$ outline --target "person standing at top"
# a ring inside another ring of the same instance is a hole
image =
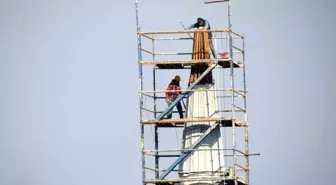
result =
[[[176,75],[172,80],[168,86],[167,89],[171,92],[166,92],[166,99],[165,99],[168,105],[168,106],[178,97],[181,92],[178,90],[181,90],[180,83],[181,80],[179,75]],[[182,120],[183,117],[183,112],[182,107],[180,102],[179,101],[176,105],[177,109],[178,109],[179,115]],[[174,107],[167,113],[167,118],[170,119],[172,118],[172,114]]]
[[[206,30],[211,30],[211,25],[210,27],[209,21],[202,18],[197,18],[197,22],[193,24],[186,28],[189,30],[193,28],[200,28],[202,27],[208,29]],[[208,32],[208,36],[209,40],[210,48],[214,58],[218,58],[216,56],[216,53],[213,45],[212,38],[212,32]]]

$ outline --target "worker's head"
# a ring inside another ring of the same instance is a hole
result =
[[[175,81],[180,82],[181,80],[179,75],[176,75],[174,78]]]
[[[204,23],[204,19],[199,17],[198,19],[197,17],[197,20],[198,24],[203,25]]]

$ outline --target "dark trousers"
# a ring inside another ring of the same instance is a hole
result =
[[[211,38],[209,38],[209,40],[210,48],[214,58],[216,59],[217,57],[216,58],[216,53],[214,48],[213,43]]]
[[[176,107],[179,113],[180,118],[182,119],[183,117],[183,108],[182,110],[181,102],[178,102],[176,105]],[[173,107],[171,111],[167,113],[167,118],[170,119],[172,118],[172,114],[174,107]],[[169,101],[172,102],[173,102],[173,100]]]

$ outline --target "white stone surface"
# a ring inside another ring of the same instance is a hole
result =
[[[218,171],[222,171],[224,166],[224,162],[223,151],[193,151],[185,160],[180,163],[180,178],[208,178],[216,176],[220,176],[214,172]],[[199,92],[195,92],[188,98],[187,103],[187,117],[191,118],[218,117],[219,116],[215,113],[216,109],[216,91],[201,91]],[[192,123],[187,123],[184,129],[183,133],[182,144],[182,148],[189,148],[210,126],[216,122],[194,122]],[[216,149],[223,148],[221,135],[220,131],[220,127],[216,127],[218,128],[214,130],[198,145],[197,149]],[[196,184],[200,185],[205,184],[213,184],[213,182],[183,182],[182,185],[187,185]],[[194,89],[212,89],[214,86],[206,85],[199,85]]]

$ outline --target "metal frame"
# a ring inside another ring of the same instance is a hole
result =
[[[140,128],[142,164],[142,181],[144,185],[148,183],[175,183],[189,181],[212,181],[219,184],[225,181],[236,185],[241,184],[249,184],[249,156],[261,155],[249,153],[248,140],[248,123],[246,101],[247,96],[245,62],[245,47],[244,36],[233,31],[230,19],[231,15],[230,4],[230,0],[222,0],[206,1],[205,4],[221,2],[227,2],[228,8],[228,29],[214,30],[182,30],[147,32],[141,32],[139,20],[138,5],[138,0],[135,1],[138,50],[139,84],[140,84],[139,98],[140,112]],[[174,169],[183,159],[189,155],[191,151],[199,151],[196,147],[212,130],[218,126],[222,126],[228,128],[232,128],[232,147],[219,150],[231,151],[231,154],[225,154],[224,157],[233,157],[233,169],[234,173],[233,177],[229,177],[205,179],[165,179],[169,173],[179,171]],[[161,120],[163,117],[181,100],[197,90],[192,90],[202,78],[216,68],[220,67],[230,69],[230,88],[226,89],[215,89],[212,91],[230,91],[231,109],[227,110],[218,110],[218,112],[223,112],[230,113],[231,117],[217,117]],[[197,32],[210,32],[227,33],[229,37],[215,37],[212,39],[225,39],[228,41],[229,59],[195,60],[156,60],[156,55],[165,56],[191,55],[193,53],[165,52],[157,52],[155,48],[156,41],[192,40],[190,37],[159,37],[163,35],[180,35],[194,33]],[[185,90],[181,90],[181,95],[169,106],[164,110],[157,110],[157,101],[164,98],[157,95],[169,91],[156,89],[156,81],[157,65],[162,64],[167,64],[174,65],[179,64],[183,66],[182,69],[190,69],[187,67],[195,63],[209,63],[209,68],[193,83]],[[217,121],[188,149],[171,149],[169,150],[159,149],[159,128],[182,127],[179,124],[187,122],[203,122],[206,121]],[[143,88],[143,65],[149,65],[153,66],[152,72],[153,78],[153,85],[152,90],[145,91]],[[154,150],[145,149],[145,135],[144,128],[146,125],[154,128],[154,141],[155,145]],[[243,70],[243,89],[235,89],[234,74],[235,70]],[[244,151],[237,149],[236,137],[238,137],[236,131],[239,128],[244,129]],[[166,169],[160,169],[160,158],[174,158],[178,158]],[[144,97],[148,97],[153,99],[153,111],[144,106]],[[142,39],[149,39],[152,43],[152,47],[151,51],[142,47]],[[145,156],[149,156],[154,157],[155,167],[146,166]],[[143,116],[143,110],[153,114],[154,120],[145,120]],[[146,179],[146,170],[155,172],[155,179]],[[152,61],[144,61],[141,54],[147,54],[152,55]],[[243,106],[241,107],[235,104],[235,98],[243,98]],[[233,45],[233,40],[242,40],[242,48]],[[175,152],[182,151],[181,155],[164,155],[161,153],[170,152]],[[237,120],[236,113],[244,113],[244,120]],[[245,179],[236,175],[239,170],[245,172]],[[245,157],[245,165],[238,164],[238,158]],[[238,61],[234,60],[234,56],[238,54],[242,55],[242,61]],[[227,65],[219,65],[227,62]]]

